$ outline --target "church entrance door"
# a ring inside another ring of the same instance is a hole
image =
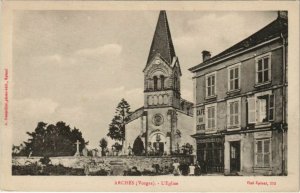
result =
[[[154,149],[156,154],[159,155],[163,155],[164,151],[164,143],[162,142],[155,142],[153,143],[153,147]]]

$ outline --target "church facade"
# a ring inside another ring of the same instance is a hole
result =
[[[181,94],[180,79],[182,75],[178,58],[175,53],[166,13],[165,11],[161,11],[158,19],[147,62],[143,70],[144,76],[144,106],[138,109],[128,116],[129,121],[126,126],[125,143],[125,153],[133,144],[137,137],[141,137],[144,143],[145,151],[146,155],[154,152],[158,155],[168,155],[176,152],[180,153],[183,145],[189,144],[194,146],[194,139],[190,136],[194,133],[193,124],[193,103],[190,102],[181,98]]]

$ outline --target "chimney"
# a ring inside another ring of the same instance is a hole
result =
[[[209,59],[211,58],[211,53],[209,51],[205,50],[201,52],[203,53],[202,54],[203,62],[204,62]]]

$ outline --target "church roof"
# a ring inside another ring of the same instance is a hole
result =
[[[149,54],[147,62],[147,64],[151,61],[156,54],[158,54],[170,65],[171,65],[173,57],[176,56],[172,40],[168,22],[167,18],[166,11],[162,10],[159,15],[158,21],[156,27]]]
[[[213,62],[218,61],[216,60],[222,59],[226,57],[236,53],[242,50],[248,49],[257,45],[263,42],[265,42],[274,38],[280,36],[281,33],[286,34],[288,30],[287,24],[287,18],[282,17],[278,16],[278,18],[260,30],[243,40],[234,45],[213,57],[209,59],[208,59],[201,63],[189,69],[191,72],[197,71],[198,68],[201,67],[207,66]]]

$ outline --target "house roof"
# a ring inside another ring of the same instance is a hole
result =
[[[277,19],[272,22],[266,26],[250,36],[234,45],[213,57],[189,69],[190,71],[195,72],[199,67],[203,67],[208,65],[218,60],[226,57],[238,52],[242,50],[248,49],[257,45],[261,43],[265,42],[274,38],[280,36],[281,33],[286,34],[287,34],[288,30],[288,23],[287,18],[279,16],[278,15]]]
[[[158,54],[170,65],[171,65],[173,57],[176,56],[172,40],[168,22],[167,18],[166,11],[162,10],[160,12],[158,20],[155,31],[150,50],[147,62],[147,64],[151,61],[156,54]]]

